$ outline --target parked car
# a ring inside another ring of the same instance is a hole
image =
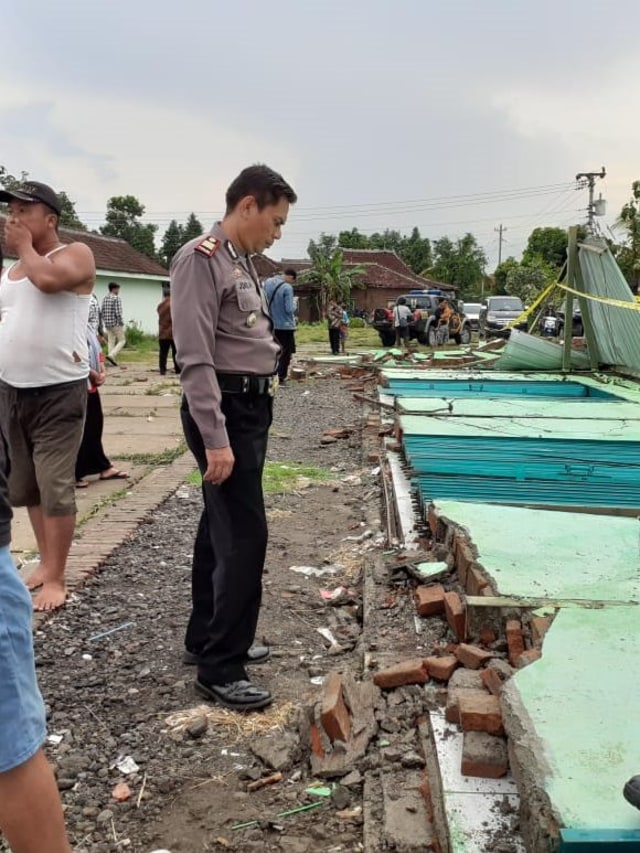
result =
[[[444,296],[448,301],[454,312],[450,325],[450,336],[456,343],[466,345],[471,341],[471,328],[469,322],[464,313],[460,310],[456,299],[439,290],[413,290],[397,299],[404,298],[413,315],[409,323],[409,329],[410,339],[417,339],[419,343],[431,346],[436,346],[436,329],[437,323],[435,315],[439,305],[439,300]],[[395,342],[395,331],[393,327],[393,309],[388,307],[374,309],[372,326],[378,331],[382,346],[393,346]]]
[[[479,315],[482,308],[482,303],[464,302],[463,312],[469,321],[470,327],[472,331],[478,331],[479,327]]]
[[[572,313],[572,337],[582,337],[584,334],[584,326],[580,307],[578,303],[574,301]],[[566,307],[564,302],[556,313],[559,322],[557,336],[562,336],[564,332]]]
[[[487,339],[494,337],[508,337],[510,333],[508,326],[522,314],[524,310],[523,304],[519,297],[511,296],[490,296],[485,300],[479,315],[479,337]],[[526,319],[516,325],[515,328],[525,331],[529,328]]]

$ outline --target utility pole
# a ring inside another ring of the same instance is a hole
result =
[[[499,233],[498,261],[498,267],[501,263],[502,255],[503,233],[509,230],[501,224],[500,224],[499,228],[494,228],[495,232]]]
[[[597,209],[597,204],[594,199],[595,182],[596,178],[603,179],[606,175],[605,167],[603,166],[600,172],[577,173],[576,177],[576,181],[586,180],[589,189],[588,218],[588,229],[591,234],[595,233],[595,215],[602,215]]]

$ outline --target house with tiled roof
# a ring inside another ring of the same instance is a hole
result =
[[[157,334],[158,321],[156,308],[162,297],[162,285],[169,280],[169,273],[162,265],[133,248],[125,240],[60,227],[59,238],[62,243],[81,242],[89,246],[95,257],[97,272],[95,291],[100,301],[106,293],[109,281],[114,281],[121,285],[120,295],[123,303],[125,322],[136,322],[146,333]],[[6,247],[4,240],[4,229],[5,217],[0,216],[0,243],[4,257],[5,268],[11,265],[16,259]]]
[[[352,289],[351,295],[355,307],[365,311],[369,314],[377,307],[384,306],[395,301],[398,296],[415,289],[438,289],[452,294],[456,289],[453,285],[439,282],[417,275],[393,250],[363,249],[342,249],[346,270],[362,267],[363,272],[359,279],[361,286]],[[298,284],[295,289],[299,302],[298,318],[303,321],[319,319],[317,303],[318,288],[309,284]],[[290,267],[300,273],[311,268],[312,262],[308,259],[282,259],[280,268]]]

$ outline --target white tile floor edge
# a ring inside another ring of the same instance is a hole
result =
[[[495,847],[497,839],[508,839],[518,852],[525,853],[525,847],[521,837],[512,825],[517,824],[519,799],[515,782],[510,776],[502,779],[487,779],[463,776],[460,771],[462,752],[463,735],[456,726],[447,722],[442,712],[430,712],[430,719],[441,778],[445,812],[448,823],[451,853],[486,853]]]
[[[413,506],[411,487],[411,482],[404,472],[400,455],[393,451],[387,451],[387,457],[391,471],[395,499],[397,510],[399,526],[399,538],[404,547],[411,548],[417,547],[418,533],[415,526],[416,518]]]

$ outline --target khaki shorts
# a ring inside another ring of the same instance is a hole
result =
[[[9,480],[10,501],[13,506],[40,506],[45,516],[65,516],[76,514],[75,491],[75,463],[83,432],[88,389],[86,379],[75,382],[37,388],[16,389],[0,381],[0,425],[8,446],[10,463]]]

